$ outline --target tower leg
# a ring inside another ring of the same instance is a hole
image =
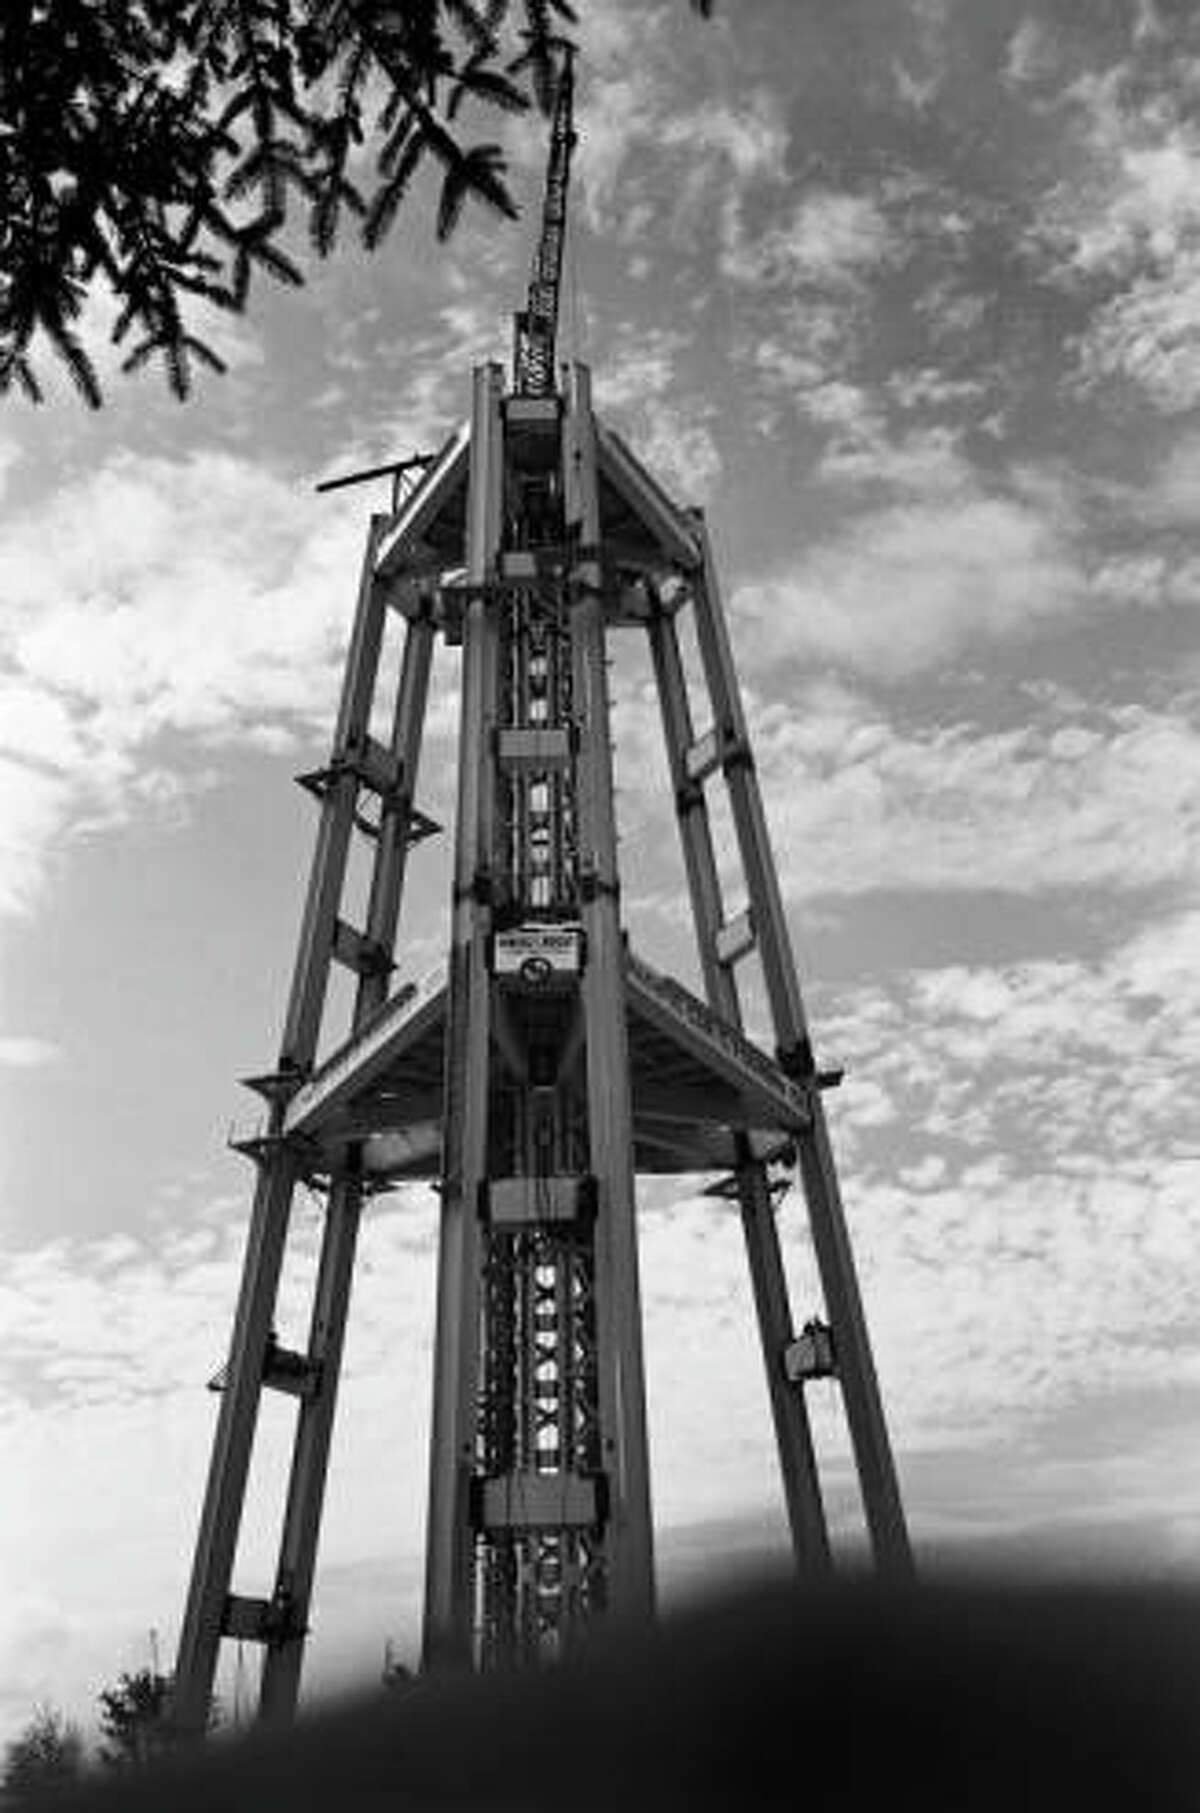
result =
[[[296,1708],[309,1612],[363,1197],[360,1179],[349,1174],[330,1185],[306,1354],[313,1388],[300,1404],[272,1604],[278,1625],[268,1640],[262,1676],[261,1716],[275,1722],[290,1719]],[[409,842],[409,820],[416,780],[432,656],[433,626],[427,614],[407,626],[389,751],[398,777],[396,788],[382,798],[365,931],[368,941],[381,951],[394,948]],[[387,997],[387,972],[372,968],[359,977],[352,1019],[355,1032]]]
[[[830,1545],[809,1421],[802,1391],[785,1377],[783,1357],[795,1334],[775,1215],[764,1165],[751,1159],[738,1165],[737,1178],[741,1214],[793,1550],[798,1569],[806,1575],[828,1574],[831,1566]]]
[[[372,520],[366,547],[327,784],[324,794],[281,1048],[281,1063],[303,1076],[314,1064],[330,972],[331,956],[342,897],[360,787],[353,762],[367,748],[372,703],[377,679],[387,612],[386,599],[374,576],[375,551],[387,519],[376,515]]]
[[[388,519],[375,517],[367,538],[330,766],[323,778],[321,814],[266,1132],[235,1321],[174,1676],[171,1718],[180,1735],[201,1735],[206,1730],[221,1636],[235,1633],[267,1644],[264,1690],[272,1711],[283,1713],[294,1705],[319,1518],[359,1207],[357,1185],[333,1188],[308,1355],[322,1389],[301,1409],[279,1575],[271,1600],[237,1600],[230,1588],[261,1392],[268,1381],[273,1320],[299,1161],[282,1136],[287,1099],[313,1066],[324,1006],[360,786],[357,764],[366,754],[387,608],[384,592],[375,579],[375,552]],[[372,892],[373,932],[385,957],[394,938],[412,775],[401,800],[384,803]],[[396,744],[415,757],[428,673],[429,624],[410,631],[396,718]],[[386,964],[360,977],[356,1024],[386,991]]]
[[[815,1068],[786,917],[770,851],[763,808],[707,534],[701,525],[704,549],[703,575],[693,589],[699,645],[715,719],[729,748],[724,765],[739,846],[746,876],[781,1066],[799,1080],[810,1080],[811,1129],[799,1138],[800,1170],[825,1300],[833,1327],[838,1371],[877,1567],[896,1577],[911,1572],[911,1555],[888,1434],[820,1096],[814,1083]]]
[[[207,1729],[216,1665],[245,1494],[269,1334],[273,1317],[295,1179],[291,1156],[280,1149],[265,1163],[258,1180],[227,1369],[174,1675],[171,1712],[172,1725],[182,1737],[201,1737]]]
[[[279,1557],[272,1600],[279,1629],[268,1638],[262,1678],[261,1713],[275,1723],[293,1716],[297,1699],[349,1303],[353,1265],[363,1197],[357,1179],[340,1180],[329,1193],[306,1358],[311,1371],[312,1391],[300,1403]]]
[[[838,1372],[877,1568],[894,1580],[911,1576],[913,1563],[901,1498],[822,1106],[814,1091],[812,1130],[800,1141],[800,1166],[824,1296],[834,1333]]]
[[[744,1144],[736,1175],[742,1222],[794,1555],[803,1572],[824,1572],[830,1567],[829,1538],[804,1394],[785,1377],[782,1357],[795,1335],[774,1210],[764,1165],[752,1159]],[[649,635],[700,957],[709,1003],[732,1025],[741,1031],[742,1017],[736,980],[717,955],[717,940],[723,917],[722,893],[707,808],[702,788],[688,779],[686,757],[695,735],[674,618],[661,607],[650,619]]]
[[[410,843],[410,825],[415,796],[426,713],[435,631],[431,614],[427,611],[407,624],[392,730],[391,753],[398,777],[396,791],[381,802],[379,831],[365,928],[368,940],[379,949],[391,951],[395,946]],[[386,1000],[389,976],[381,969],[360,976],[354,1010],[354,1030]]]

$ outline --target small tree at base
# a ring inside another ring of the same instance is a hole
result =
[[[50,1706],[38,1706],[26,1728],[7,1745],[0,1775],[0,1785],[6,1797],[23,1800],[66,1790],[78,1781],[84,1770],[84,1748],[81,1733],[62,1713]]]
[[[103,1763],[114,1768],[141,1767],[163,1752],[169,1742],[165,1721],[170,1685],[168,1677],[152,1669],[147,1668],[131,1672],[122,1672],[115,1686],[102,1691],[99,1696],[102,1743],[100,1754]]]

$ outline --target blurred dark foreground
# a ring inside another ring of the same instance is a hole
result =
[[[566,1813],[731,1809],[941,1810],[1200,1809],[1200,1596],[1154,1590],[1057,1588],[1004,1582],[925,1585],[891,1593],[860,1584],[817,1592],[777,1580],[680,1614],[638,1640],[599,1639],[583,1658],[537,1674],[425,1682],[309,1716],[288,1732],[213,1745],[136,1776],[100,1778],[66,1803],[81,1813],[372,1812],[451,1808]]]

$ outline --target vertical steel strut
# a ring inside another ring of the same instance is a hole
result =
[[[816,1067],[733,660],[710,542],[702,520],[696,515],[703,560],[694,590],[697,635],[715,723],[721,727],[722,757],[781,1068],[808,1088],[811,1124],[799,1140],[800,1172],[823,1292],[836,1335],[838,1371],[870,1531],[878,1564],[893,1577],[907,1577],[912,1565],[906,1526],[816,1072]],[[764,1240],[769,1217],[759,1208]],[[747,1216],[747,1194],[742,1188],[743,1216]],[[758,1271],[751,1240],[752,1268]]]
[[[301,780],[320,800],[320,820],[279,1058],[274,1072],[251,1083],[269,1103],[264,1134],[244,1145],[259,1173],[228,1362],[223,1370],[218,1420],[175,1671],[171,1719],[181,1733],[195,1735],[206,1730],[220,1640],[225,1635],[264,1644],[264,1710],[286,1717],[294,1704],[307,1617],[362,1190],[353,1153],[338,1177],[327,1176],[327,1207],[312,1320],[304,1352],[281,1350],[274,1336],[275,1309],[295,1186],[306,1173],[304,1149],[285,1132],[288,1103],[313,1067],[333,962],[349,961],[359,974],[353,1028],[364,1024],[390,971],[407,851],[416,834],[415,788],[434,631],[428,612],[409,622],[390,747],[383,750],[369,736],[388,601],[375,572],[376,552],[388,519],[378,516],[369,531],[330,765]],[[277,1577],[270,1597],[248,1599],[229,1590],[262,1389],[282,1389],[300,1402]],[[338,917],[362,796],[374,796],[378,810],[368,926],[360,933]]]

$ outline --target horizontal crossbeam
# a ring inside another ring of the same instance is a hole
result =
[[[607,1510],[603,1476],[523,1471],[493,1478],[482,1478],[473,1482],[473,1520],[477,1529],[488,1531],[547,1531],[596,1528],[604,1522]]]
[[[336,922],[332,948],[332,956],[346,967],[362,976],[387,974],[395,965],[387,949],[341,919]]]
[[[752,911],[746,909],[720,926],[715,937],[715,954],[718,962],[728,968],[755,949],[757,940]]]
[[[303,1632],[286,1603],[229,1592],[225,1600],[222,1621],[222,1633],[236,1640],[269,1644]]]
[[[517,1228],[548,1223],[571,1223],[596,1211],[596,1179],[586,1175],[531,1175],[487,1180],[482,1193],[481,1214],[492,1227]]]

